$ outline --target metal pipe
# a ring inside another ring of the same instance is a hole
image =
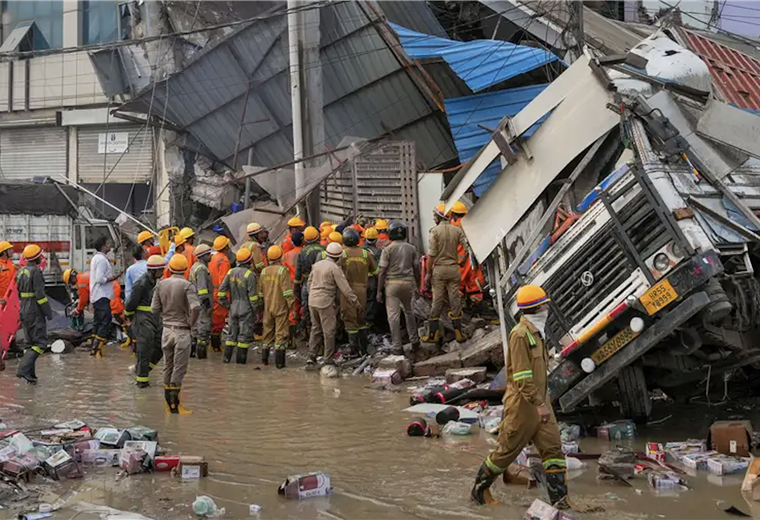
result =
[[[501,277],[498,255],[498,247],[497,250],[491,255],[490,270],[489,276],[492,281],[496,281],[496,283],[492,283],[493,290],[496,292],[498,312],[500,324],[499,324],[503,348],[504,362],[505,370],[508,363],[508,334],[506,328],[506,318],[504,309],[503,294],[502,296],[503,287],[498,281]]]
[[[300,160],[303,156],[304,152],[303,123],[301,81],[299,22],[300,17],[297,10],[299,6],[298,0],[287,0],[288,15],[287,13],[290,75],[293,137],[293,157],[296,162],[294,167],[296,195],[299,199],[303,194],[305,179],[303,164]],[[302,214],[304,208],[300,204],[298,213]]]
[[[251,183],[252,181],[250,176],[245,178],[245,183],[244,208],[249,209],[251,205],[250,201],[251,189]],[[252,166],[253,158],[253,149],[252,147],[248,149],[247,165]]]

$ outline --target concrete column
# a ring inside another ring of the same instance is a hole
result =
[[[78,127],[72,126],[68,128],[68,160],[67,175],[69,180],[75,183],[79,183],[78,176]]]
[[[63,48],[76,47],[82,45],[83,39],[83,15],[82,8],[84,3],[80,0],[63,0]]]

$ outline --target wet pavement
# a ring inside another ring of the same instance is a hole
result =
[[[81,491],[75,499],[142,514],[155,520],[192,519],[191,503],[197,495],[208,495],[227,510],[227,518],[249,518],[249,504],[263,506],[259,518],[401,519],[448,518],[520,518],[533,499],[545,496],[543,491],[504,486],[499,480],[493,494],[505,504],[484,509],[468,503],[468,494],[477,467],[496,439],[483,431],[468,437],[436,439],[408,438],[404,432],[411,415],[400,411],[408,405],[408,394],[373,390],[367,377],[328,380],[295,366],[280,371],[272,367],[259,367],[255,353],[250,353],[255,362],[244,366],[222,365],[220,353],[202,361],[193,359],[183,390],[183,403],[196,413],[189,416],[166,416],[159,371],[152,376],[153,388],[137,390],[127,369],[134,359],[127,353],[110,348],[105,359],[96,360],[81,352],[65,356],[47,355],[38,361],[39,384],[32,387],[16,379],[13,361],[0,376],[0,418],[10,426],[22,429],[78,418],[95,427],[144,425],[159,430],[160,445],[171,454],[204,455],[209,465],[210,477],[184,484],[165,473],[137,475],[115,482],[116,470],[88,470],[84,481],[67,481],[59,492],[68,489]],[[596,481],[593,461],[585,471],[571,473],[570,491],[579,503],[604,506],[606,512],[576,518],[677,518],[700,519],[729,517],[715,507],[718,499],[749,511],[739,492],[741,476],[715,477],[701,471],[697,477],[687,477],[691,491],[655,494],[641,477],[634,480],[632,488]],[[335,493],[331,497],[293,501],[277,496],[277,486],[289,474],[325,471],[331,475]],[[666,422],[645,432],[631,446],[641,449],[645,440],[666,442],[705,436],[713,409],[694,407],[694,420],[672,419],[675,428]],[[596,454],[610,446],[598,439],[580,439],[582,451]],[[84,520],[100,517],[68,508],[52,518]]]

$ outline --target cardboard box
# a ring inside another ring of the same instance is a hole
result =
[[[681,487],[681,479],[676,475],[668,473],[662,473],[654,471],[649,471],[647,474],[647,481],[652,488],[660,490],[665,489],[672,489]]]
[[[125,441],[123,449],[126,450],[141,450],[145,452],[150,460],[151,462],[155,458],[157,449],[158,447],[158,443],[154,441],[136,441],[133,440],[129,441]]]
[[[563,511],[558,510],[540,499],[535,499],[534,501],[524,515],[524,520],[573,520],[574,517]]]
[[[97,467],[117,467],[120,463],[121,450],[115,449],[98,449],[96,450],[85,450],[82,452],[81,459],[83,465],[89,465]]]
[[[301,499],[319,496],[327,496],[332,492],[330,475],[326,473],[315,473],[307,475],[298,475],[290,476],[278,487],[278,493],[290,499]]]
[[[723,454],[741,457],[748,457],[750,448],[751,434],[753,431],[752,425],[750,421],[717,421],[711,425],[708,437],[708,442],[713,449]]]
[[[599,426],[597,429],[597,436],[602,439],[612,441],[617,441],[634,438],[636,433],[635,425],[632,421],[626,420],[623,420]]]
[[[135,474],[144,472],[143,462],[147,455],[144,451],[135,449],[131,450],[122,449],[120,454],[119,463],[119,467],[128,474]]]
[[[159,472],[170,471],[175,468],[178,468],[180,464],[180,456],[157,456],[154,462],[155,470]]]
[[[653,459],[659,462],[666,462],[666,452],[665,452],[662,444],[654,443],[647,443],[645,452],[648,457]]]
[[[379,385],[398,385],[402,383],[404,379],[398,370],[390,369],[377,369],[373,374],[373,378],[372,383]]]
[[[724,456],[708,459],[707,464],[707,468],[712,474],[719,475],[727,475],[735,473],[744,472],[749,466],[749,458],[743,458]]]
[[[687,453],[682,456],[680,462],[685,467],[692,470],[707,470],[707,464],[709,459],[719,455],[717,451],[712,451],[708,452],[701,452]]]
[[[102,428],[97,431],[94,437],[100,441],[101,445],[113,448],[117,448],[121,449],[126,441],[131,440],[126,430],[119,430],[112,428]]]
[[[76,419],[68,421],[55,425],[55,428],[60,429],[64,429],[79,430],[85,427],[87,425],[83,421]]]
[[[208,464],[203,457],[193,456],[181,456],[179,463],[179,470],[182,479],[192,480],[202,478],[208,476]]]
[[[158,431],[144,426],[134,426],[126,430],[130,436],[132,440],[141,441],[141,440],[158,442]]]

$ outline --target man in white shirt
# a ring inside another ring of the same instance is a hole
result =
[[[91,356],[104,357],[103,348],[109,335],[111,326],[111,315],[110,302],[114,297],[113,282],[119,277],[119,273],[113,274],[110,260],[105,256],[112,248],[111,240],[104,236],[95,239],[94,245],[96,252],[90,261],[90,301],[93,305],[94,313],[93,339],[92,341]]]

